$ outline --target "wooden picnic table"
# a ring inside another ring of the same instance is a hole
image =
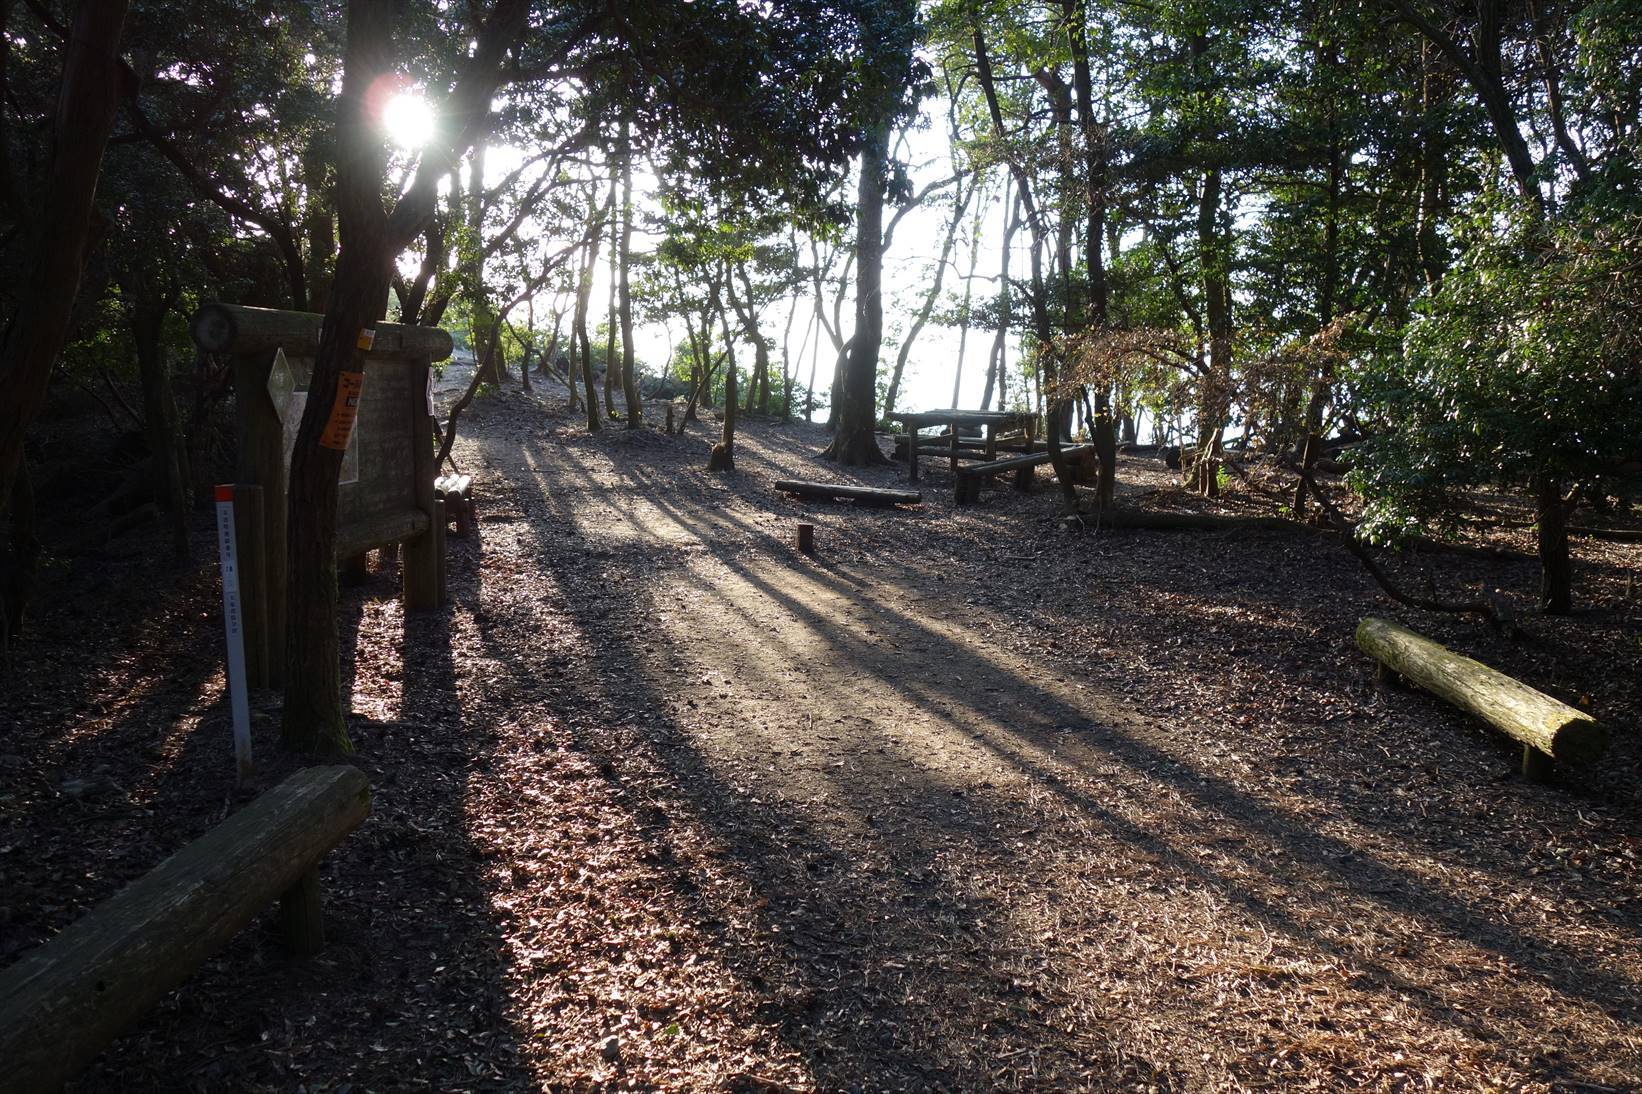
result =
[[[958,469],[960,428],[978,426],[983,428],[986,459],[996,459],[998,431],[1017,428],[1024,432],[1027,453],[1033,449],[1037,415],[1028,412],[951,409],[912,412],[898,412],[888,415],[889,419],[900,422],[908,433],[907,456],[909,482],[919,478],[919,445],[917,437],[919,430],[934,426],[949,427],[951,451],[950,461],[953,473]]]

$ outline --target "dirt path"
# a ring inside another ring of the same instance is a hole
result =
[[[1534,620],[1535,641],[1514,645],[1429,616],[1410,622],[1570,698],[1588,690],[1621,733],[1605,768],[1582,781],[1535,787],[1515,777],[1510,748],[1420,695],[1374,686],[1349,638],[1356,617],[1389,609],[1347,555],[1327,538],[1067,534],[1046,495],[988,494],[977,508],[954,511],[938,468],[916,510],[800,504],[772,492],[770,479],[838,474],[815,459],[820,429],[753,422],[742,433],[735,476],[704,475],[708,437],[609,430],[590,438],[553,392],[481,398],[465,417],[456,457],[478,480],[480,534],[452,542],[450,608],[406,619],[390,572],[345,595],[351,730],[376,794],[372,817],[325,865],[332,946],[299,963],[249,931],[98,1062],[80,1089],[550,1089],[1311,1088],[1598,1090],[1642,1087],[1642,815],[1638,793],[1642,626],[1626,591],[1642,551],[1581,543],[1581,575],[1598,612],[1564,623]],[[0,697],[0,713],[17,719],[14,790],[0,795],[0,950],[30,946],[221,816],[224,727],[209,581],[197,580],[174,618],[97,636],[121,657],[88,650],[77,610],[40,622],[21,694]],[[1532,560],[1436,560],[1434,579],[1532,589]],[[1129,461],[1121,481],[1135,499],[1183,504],[1154,464]],[[108,660],[88,697],[53,679]],[[789,549],[798,518],[818,526],[813,559]],[[102,790],[68,795],[66,778],[91,770]],[[272,756],[273,718],[262,719],[258,749]],[[857,477],[884,486],[900,478],[887,467]]]
[[[1403,707],[1431,717],[1424,701],[1329,679],[1312,711],[1347,755],[1320,758],[1305,725],[1262,725],[1214,706],[1225,681],[1194,679],[1193,658],[1099,668],[1087,632],[1118,621],[1109,572],[1059,588],[1034,562],[1066,548],[1037,500],[993,496],[983,512],[953,515],[937,474],[924,513],[798,506],[766,491],[771,477],[834,475],[812,459],[819,431],[755,426],[743,437],[734,481],[696,474],[705,446],[646,436],[525,442],[486,425],[477,452],[497,500],[485,527],[487,580],[528,584],[537,559],[556,574],[593,656],[564,668],[621,718],[580,741],[613,766],[622,793],[655,803],[723,869],[688,902],[703,920],[727,925],[718,952],[758,995],[788,1065],[767,1076],[796,1085],[846,1086],[1316,1083],[1400,1086],[1642,1081],[1637,905],[1607,886],[1634,873],[1635,829],[1616,816],[1619,857],[1600,878],[1523,864],[1545,856],[1517,809],[1591,840],[1609,827],[1598,808],[1580,829],[1554,792],[1483,777],[1480,797],[1447,814],[1437,752],[1412,763],[1371,739]],[[1251,629],[1249,600],[1196,604],[1203,639],[1227,624],[1257,656],[1233,671],[1274,710],[1307,701],[1304,614],[1272,610]],[[798,515],[819,523],[820,553],[808,560],[788,548]],[[1160,620],[1135,646],[1178,648],[1177,622]],[[1331,579],[1360,596],[1358,576],[1335,565]],[[1486,747],[1461,779],[1499,761]],[[1160,703],[1135,695],[1137,667]],[[493,559],[519,560],[521,571],[494,573]],[[1322,641],[1323,660],[1340,656],[1339,640]],[[1471,845],[1501,840],[1477,862]],[[513,425],[519,410],[488,410]]]

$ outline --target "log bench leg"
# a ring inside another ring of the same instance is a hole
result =
[[[279,930],[285,945],[294,954],[308,956],[318,952],[324,947],[324,931],[321,892],[317,868],[310,868],[296,884],[281,897],[278,915]]]
[[[1544,783],[1549,781],[1553,770],[1552,758],[1530,745],[1524,744],[1521,771],[1524,778],[1533,783]]]
[[[446,531],[446,521],[442,502],[435,501],[436,516],[435,527],[437,533],[435,550],[436,570],[435,607],[443,607],[448,601],[448,545]]]
[[[406,611],[435,610],[443,602],[440,590],[444,538],[443,503],[435,500],[428,530],[405,542],[403,554],[402,590]]]
[[[1014,473],[1013,487],[1016,491],[1023,492],[1030,491],[1034,477],[1034,467],[1026,466],[1017,469]]]
[[[342,585],[351,587],[365,584],[369,577],[367,552],[361,552],[345,558],[339,568],[339,579]]]

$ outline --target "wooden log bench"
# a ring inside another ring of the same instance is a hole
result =
[[[828,500],[848,499],[863,503],[882,505],[915,504],[922,502],[922,492],[877,488],[840,483],[830,483],[783,479],[775,481],[774,485],[777,490],[791,494]]]
[[[434,488],[435,496],[444,502],[446,520],[455,522],[457,537],[465,537],[472,532],[476,524],[472,493],[472,479],[470,475],[453,473],[436,478]]]
[[[1387,670],[1471,714],[1523,745],[1523,775],[1539,781],[1548,774],[1550,760],[1577,765],[1594,763],[1606,748],[1607,730],[1587,714],[1475,660],[1456,653],[1426,637],[1382,618],[1366,617],[1356,630],[1357,645],[1376,660],[1382,674]]]
[[[997,475],[1013,472],[1013,485],[1016,490],[1025,491],[1030,489],[1036,466],[1050,462],[1050,452],[1046,451],[1030,452],[985,462],[959,467],[956,474],[955,504],[962,505],[978,502],[982,481]],[[1066,445],[1061,448],[1062,456],[1071,457],[1089,447],[1088,445]]]
[[[939,457],[951,457],[955,448],[960,458],[992,458],[986,439],[961,436],[955,446],[949,433],[936,436],[921,433],[918,454]],[[1034,450],[1034,444],[1020,430],[1005,434],[1000,434],[990,446],[994,451],[1011,452],[1024,452]],[[899,461],[907,459],[907,433],[888,434],[892,441],[892,458]]]
[[[367,777],[353,766],[303,768],[0,973],[0,1093],[56,1090],[226,944],[263,909],[278,898],[280,928],[290,949],[306,955],[323,943],[317,862],[365,819],[371,805]]]

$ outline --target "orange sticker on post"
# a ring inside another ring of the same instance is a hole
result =
[[[356,348],[361,351],[369,352],[372,348],[374,344],[375,330],[371,328],[361,328],[356,341]]]
[[[339,374],[336,395],[327,423],[320,439],[320,445],[331,449],[341,451],[346,449],[356,419],[363,382],[363,373],[344,371]]]

